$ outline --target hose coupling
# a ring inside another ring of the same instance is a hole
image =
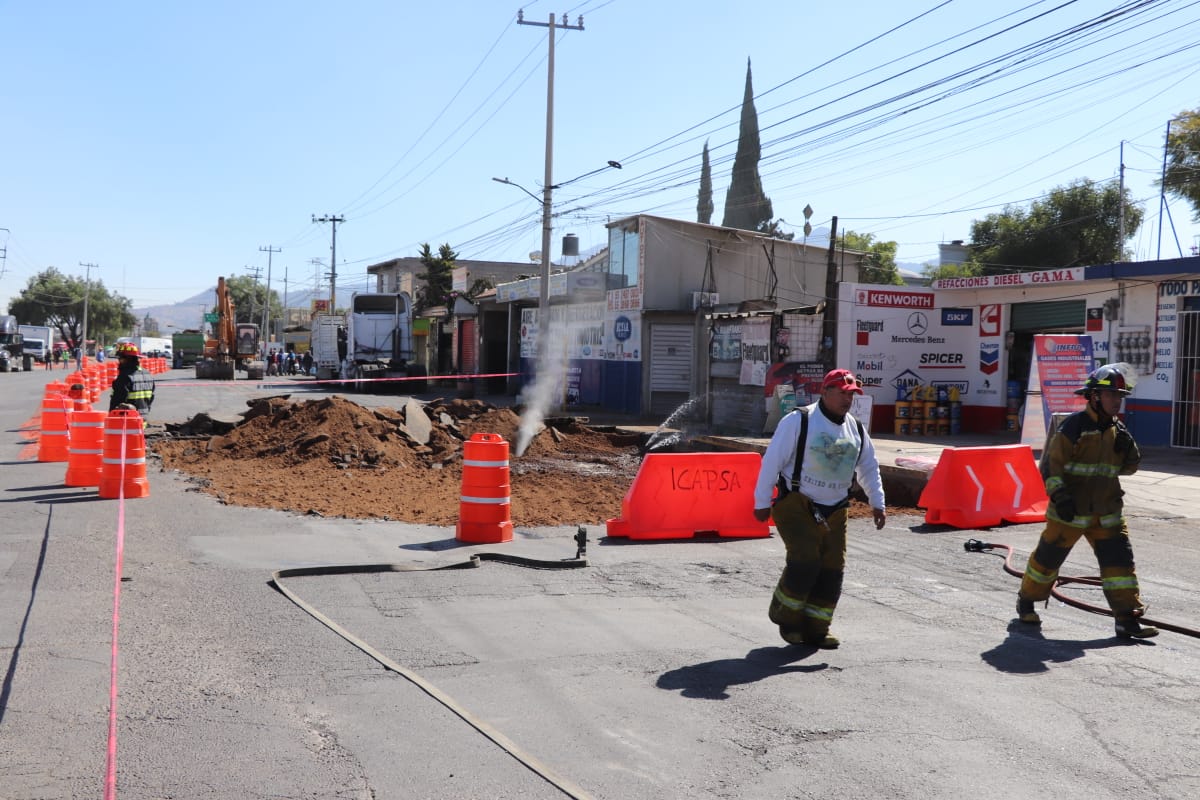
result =
[[[995,546],[977,539],[970,539],[964,543],[964,550],[968,552],[981,552],[992,549]]]

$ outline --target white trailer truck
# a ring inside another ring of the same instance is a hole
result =
[[[346,354],[346,316],[342,314],[327,314],[316,314],[313,320],[311,332],[311,347],[317,380],[329,380],[341,377],[341,366]]]
[[[24,351],[33,355],[35,360],[44,362],[48,359],[52,359],[54,354],[57,328],[47,325],[31,325],[22,324],[18,327],[24,339]]]
[[[363,380],[425,376],[424,366],[414,363],[413,334],[412,330],[413,308],[410,295],[402,293],[354,293],[351,298],[350,312],[347,316],[347,350],[345,360],[344,377],[356,381]],[[368,391],[406,393],[423,390],[423,381],[361,383],[358,388]]]

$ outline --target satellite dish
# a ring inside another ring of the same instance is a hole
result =
[[[531,262],[536,263],[541,263],[541,250],[531,251],[528,255]]]

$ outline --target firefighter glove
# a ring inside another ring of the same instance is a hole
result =
[[[1060,490],[1051,498],[1058,516],[1061,520],[1068,521],[1073,520],[1076,515],[1076,508],[1074,500],[1068,492],[1064,490]]]
[[[1114,451],[1118,454],[1123,455],[1131,450],[1134,442],[1133,438],[1126,427],[1119,422],[1116,427],[1116,431],[1114,441]]]

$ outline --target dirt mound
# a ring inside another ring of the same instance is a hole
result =
[[[162,460],[163,468],[189,474],[202,490],[227,503],[350,518],[382,518],[441,525],[455,524],[459,515],[462,442],[476,433],[497,433],[515,447],[522,418],[513,411],[476,400],[434,401],[423,405],[413,400],[401,408],[367,409],[341,396],[296,403],[285,396],[250,400],[242,422],[230,428],[202,415],[182,425],[168,425],[166,435],[151,442],[151,448]],[[595,524],[619,514],[620,503],[640,464],[639,437],[595,430],[569,417],[543,427],[520,458],[510,451],[513,521],[521,525]]]

